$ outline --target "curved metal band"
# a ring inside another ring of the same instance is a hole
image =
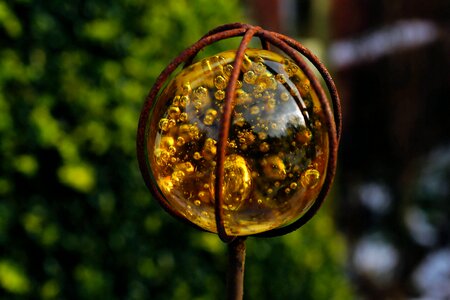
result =
[[[228,139],[231,120],[231,115],[234,108],[233,99],[235,94],[237,81],[239,76],[246,49],[248,44],[257,31],[258,27],[251,27],[245,34],[236,53],[232,72],[225,93],[225,101],[219,129],[218,148],[215,175],[215,210],[216,224],[219,236],[224,242],[230,242],[234,237],[229,236],[226,232],[223,214],[224,194],[223,190],[224,180],[224,165],[226,154],[226,147]]]
[[[220,238],[225,242],[231,242],[235,237],[227,234],[225,226],[223,209],[224,199],[223,189],[224,181],[224,163],[226,155],[226,148],[231,122],[231,117],[233,109],[233,96],[235,95],[236,85],[247,45],[254,36],[260,38],[263,49],[268,49],[272,45],[281,50],[298,64],[310,81],[313,88],[317,94],[325,115],[329,141],[329,158],[325,180],[322,189],[313,205],[304,215],[294,222],[286,226],[255,235],[253,236],[268,237],[282,235],[296,230],[308,221],[319,209],[327,194],[334,178],[336,168],[338,144],[341,136],[342,119],[339,95],[333,80],[329,73],[319,59],[300,43],[282,34],[264,30],[259,27],[246,24],[234,23],[224,25],[213,29],[173,60],[159,76],[149,93],[144,104],[139,121],[137,137],[137,153],[140,169],[147,187],[152,191],[163,208],[172,215],[200,229],[205,230],[188,221],[178,212],[174,211],[170,205],[164,200],[164,196],[152,178],[150,173],[146,155],[146,141],[149,129],[147,122],[151,112],[155,109],[155,102],[160,90],[174,71],[184,62],[186,66],[190,65],[195,57],[201,49],[217,41],[238,36],[244,36],[236,53],[233,69],[226,91],[225,103],[219,130],[218,150],[215,174],[215,218],[217,230]],[[332,109],[325,93],[320,83],[303,58],[304,57],[313,64],[323,78],[328,88],[332,103]]]

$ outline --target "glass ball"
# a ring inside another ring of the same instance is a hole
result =
[[[328,137],[323,111],[317,96],[308,79],[300,68],[290,59],[270,51],[258,49],[247,49],[244,58],[233,99],[233,109],[229,137],[226,143],[226,157],[224,163],[224,225],[228,235],[250,235],[285,226],[295,221],[305,214],[315,201],[323,185],[329,156]],[[217,232],[214,207],[214,190],[216,159],[220,124],[225,100],[225,92],[233,67],[236,51],[227,51],[195,63],[182,70],[172,79],[158,96],[147,124],[146,149],[151,178],[158,187],[168,205],[191,222],[208,231]]]

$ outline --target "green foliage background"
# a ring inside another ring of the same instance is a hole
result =
[[[101,0],[79,1],[0,1],[0,299],[224,299],[224,275],[226,268],[226,248],[215,235],[199,232],[170,218],[151,198],[139,173],[135,155],[135,132],[141,106],[155,78],[170,60],[212,28],[220,24],[244,20],[243,9],[237,0],[171,0],[159,1],[129,0],[107,1]],[[344,242],[335,230],[328,206],[303,229],[287,236],[265,240],[249,239],[247,244],[246,299],[348,299],[352,295],[343,270],[345,255]]]

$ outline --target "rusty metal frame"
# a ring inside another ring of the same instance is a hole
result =
[[[141,172],[147,186],[152,192],[164,209],[174,216],[186,222],[185,218],[178,212],[174,211],[166,201],[163,195],[152,178],[146,155],[146,142],[148,131],[148,119],[155,105],[158,94],[172,73],[183,63],[185,67],[191,64],[200,50],[218,41],[234,37],[243,36],[237,51],[233,65],[233,71],[226,89],[226,95],[224,101],[224,108],[219,128],[219,136],[217,148],[217,162],[215,172],[215,217],[218,234],[223,242],[231,243],[236,237],[227,234],[224,222],[223,204],[224,200],[222,189],[224,182],[224,164],[226,152],[226,144],[231,124],[231,116],[234,108],[233,103],[237,82],[245,52],[249,43],[254,37],[259,38],[263,49],[277,48],[294,61],[302,70],[308,78],[318,97],[325,114],[329,143],[329,159],[323,187],[311,208],[299,219],[288,225],[255,235],[259,237],[269,237],[287,234],[299,228],[312,218],[322,204],[332,184],[336,171],[338,147],[341,134],[342,118],[340,100],[334,81],[325,67],[315,55],[301,44],[293,39],[278,33],[265,30],[258,26],[238,23],[233,23],[217,27],[208,33],[174,59],[159,76],[147,97],[140,116],[137,134],[137,155]],[[331,100],[331,104],[320,82],[308,65],[305,58],[317,69],[326,85]],[[192,223],[187,222],[195,227],[201,229],[200,227]]]

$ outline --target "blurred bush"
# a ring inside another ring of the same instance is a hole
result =
[[[226,247],[212,234],[198,232],[172,219],[153,201],[140,176],[135,156],[135,133],[141,105],[155,78],[172,58],[211,28],[223,23],[243,20],[243,10],[237,0],[153,1],[131,0],[109,1],[21,1],[0,1],[0,286],[0,299],[223,299]],[[278,239],[249,241],[246,295],[252,299],[296,299],[302,297],[313,299],[348,299],[350,291],[342,270],[345,250],[343,240],[337,235],[329,213],[321,212],[317,218],[299,232]]]

